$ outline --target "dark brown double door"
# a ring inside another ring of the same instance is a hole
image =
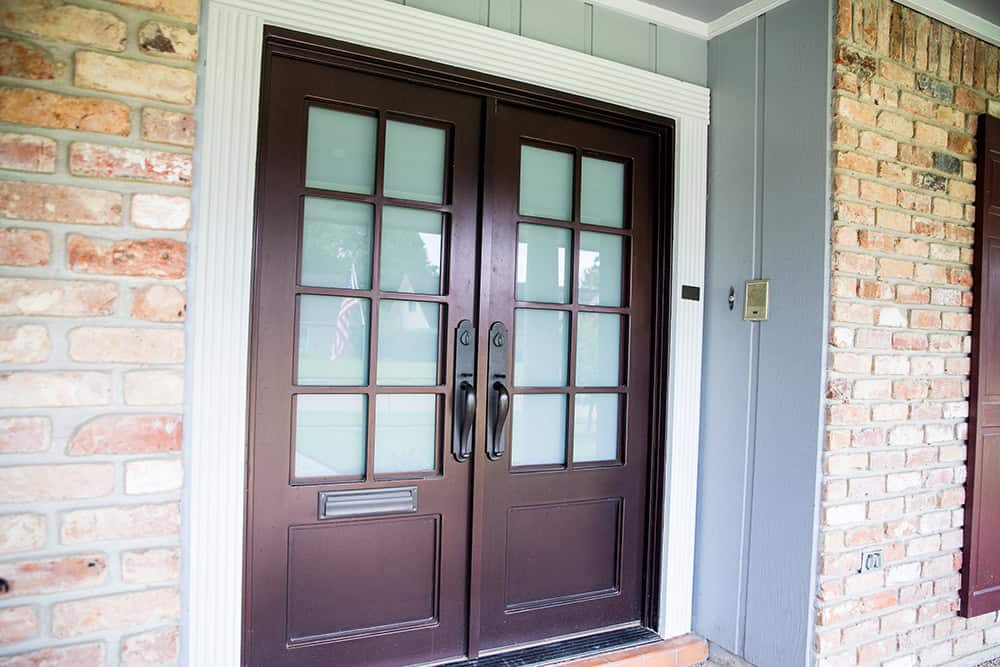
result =
[[[265,57],[255,260],[245,631],[246,665],[405,665],[456,659],[546,639],[644,621],[649,545],[647,538],[656,302],[657,190],[662,135],[602,119],[414,75],[370,57],[284,45],[272,37]]]

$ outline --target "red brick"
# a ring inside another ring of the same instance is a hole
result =
[[[46,517],[36,514],[0,514],[0,554],[5,554],[36,550],[44,546],[46,539]]]
[[[7,579],[11,590],[4,596],[16,597],[90,588],[101,585],[106,580],[107,559],[101,553],[91,555],[59,557],[39,560],[7,562],[0,563],[0,578]]]
[[[52,606],[52,634],[61,639],[106,630],[115,630],[140,625],[151,625],[172,621],[178,618],[180,611],[180,597],[178,591],[171,587],[58,603]]]
[[[125,47],[127,24],[112,13],[65,3],[60,0],[49,1],[41,0],[19,0],[19,6],[16,11],[10,9],[0,12],[0,26],[13,31],[29,34],[51,40],[96,46],[110,51],[122,51]]]
[[[41,649],[7,658],[0,658],[0,667],[105,667],[104,643],[89,644]]]
[[[26,324],[24,325],[0,326],[0,363],[15,364],[31,364],[42,363],[48,359],[51,349],[51,345],[47,328],[40,325]]]
[[[69,169],[73,175],[103,178],[150,181],[175,185],[190,185],[192,178],[192,160],[190,155],[128,147],[100,145],[80,142],[75,142],[70,146]]]
[[[153,665],[175,664],[177,660],[179,651],[179,630],[175,627],[157,630],[127,637],[122,642],[120,667],[147,667]]]
[[[96,541],[132,539],[175,535],[179,532],[180,521],[179,508],[175,502],[157,505],[135,505],[75,510],[63,514],[61,528],[61,539],[64,544],[75,544]]]
[[[141,363],[145,364],[170,363],[184,363],[184,333],[182,329],[173,328],[79,327],[70,331],[68,336],[69,350],[69,357],[75,361],[97,363]]]
[[[190,70],[92,52],[80,51],[75,53],[74,84],[78,87],[158,100],[183,105],[193,105],[195,96],[195,73]]]
[[[190,23],[197,22],[199,15],[199,0],[114,0],[120,4],[131,6],[158,13],[170,15],[184,20]]]
[[[85,406],[106,405],[111,401],[111,374],[93,371],[38,371],[36,372],[14,372],[0,373],[0,404],[7,408]]]
[[[122,556],[122,563],[121,568],[123,580],[128,583],[139,583],[144,584],[162,582],[177,579],[180,575],[180,553],[178,548],[155,548],[143,550],[125,552]]]
[[[176,415],[102,415],[85,423],[70,440],[66,452],[71,455],[93,455],[155,453],[179,451],[182,443],[182,419]]]
[[[182,373],[174,371],[147,370],[129,372],[125,374],[124,389],[125,403],[131,405],[180,405],[183,400],[183,392],[184,378]]]
[[[106,134],[125,136],[129,134],[131,126],[129,107],[123,103],[111,100],[68,96],[48,91],[29,88],[0,87],[0,121],[48,128],[76,130]]]
[[[49,449],[51,442],[51,425],[48,417],[9,417],[0,419],[0,454],[7,453],[24,453],[45,451]]]
[[[184,320],[186,308],[186,299],[183,293],[174,286],[154,284],[132,290],[132,305],[131,314],[134,319],[163,322],[179,322]]]
[[[184,243],[168,239],[156,239],[111,241],[74,235],[69,235],[67,246],[70,268],[76,272],[158,278],[182,278],[186,274],[187,247]]]
[[[0,185],[0,217],[16,219],[78,224],[105,225],[117,225],[121,223],[122,197],[119,193],[68,186],[10,181],[2,181]]]
[[[38,47],[23,41],[5,37],[0,37],[0,76],[4,76],[30,80],[49,80],[55,78],[63,69],[61,64],[56,64],[48,53]]]
[[[12,228],[2,228],[0,232],[0,264],[14,266],[26,266],[33,267],[48,265],[50,254],[49,234],[45,231],[34,229]]]
[[[0,133],[0,169],[30,172],[51,173],[55,170],[56,141],[45,137],[13,133]]]
[[[0,316],[30,315],[38,316],[85,317],[105,316],[112,313],[117,296],[117,288],[113,283],[92,281],[76,281],[6,278],[0,278]]]
[[[33,607],[27,606],[20,607],[9,607],[0,609],[0,646],[17,643],[37,636],[39,623],[37,613]]]
[[[56,465],[10,466],[0,469],[0,503],[41,501],[48,500],[94,498],[109,495],[114,489],[114,466],[109,464],[77,465]]]

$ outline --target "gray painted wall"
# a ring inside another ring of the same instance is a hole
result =
[[[398,3],[519,34],[526,37],[572,49],[700,85],[707,83],[707,41],[580,0],[392,0]]]
[[[695,592],[695,630],[761,667],[810,664],[815,583],[819,466],[822,444],[822,413],[829,267],[829,103],[832,6],[828,0],[793,0],[751,23],[711,40],[709,47],[709,85],[712,89],[703,402]],[[754,278],[771,279],[770,319],[764,323],[742,321],[743,281]],[[728,310],[729,286],[736,287],[737,308]]]

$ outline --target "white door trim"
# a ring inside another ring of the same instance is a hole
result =
[[[701,374],[702,301],[681,300],[681,285],[703,286],[704,266],[709,91],[705,88],[541,42],[381,0],[211,0],[203,28],[205,60],[197,153],[196,222],[192,230],[191,275],[189,298],[185,453],[188,472],[184,508],[184,663],[191,666],[235,667],[240,664],[248,377],[247,372],[258,111],[263,26],[274,25],[413,56],[580,95],[676,119],[677,131],[674,190],[673,262],[671,284],[669,391],[660,630],[667,638],[690,631]]]

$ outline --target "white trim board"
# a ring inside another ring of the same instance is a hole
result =
[[[190,666],[235,667],[240,664],[248,377],[247,372],[257,135],[263,26],[273,25],[409,55],[571,93],[676,119],[675,182],[663,185],[673,188],[675,201],[672,258],[666,466],[660,629],[666,637],[689,632],[691,623],[701,370],[702,302],[680,300],[680,284],[704,287],[704,268],[709,91],[703,87],[463,21],[379,0],[212,0],[203,27],[204,74],[200,80],[199,133],[189,296],[185,448],[187,477],[184,507],[184,603],[182,663]]]
[[[711,39],[758,17],[784,4],[790,0],[751,0],[718,18],[707,23],[667,9],[656,6],[642,0],[589,0],[594,3],[671,29],[705,39]],[[897,2],[993,44],[1000,45],[1000,26],[944,0],[894,0]]]

